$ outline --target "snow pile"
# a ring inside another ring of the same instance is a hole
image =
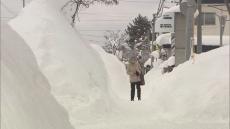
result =
[[[201,122],[218,123],[218,122],[227,124],[229,120],[229,68],[229,45],[221,48],[213,50],[209,52],[196,56],[195,62],[194,64],[190,61],[180,65],[176,68],[170,73],[162,75],[155,71],[150,71],[146,77],[148,86],[153,86],[152,98],[154,98],[153,103],[158,106],[159,115],[164,117],[167,119],[181,121],[190,120],[194,122],[197,121]]]
[[[169,59],[167,61],[168,66],[172,66],[175,65],[175,56],[173,56],[169,57]]]
[[[160,68],[166,68],[166,67],[175,65],[175,56],[173,56],[169,57],[166,61],[164,61],[160,64]]]
[[[151,58],[150,58],[144,63],[144,67],[147,67],[149,64],[151,67]]]
[[[110,94],[113,94],[113,98],[114,97],[120,101],[119,99],[129,100],[129,94],[128,94],[130,90],[129,78],[126,72],[126,69],[124,64],[122,64],[122,62],[117,59],[117,57],[111,54],[106,53],[100,46],[91,44],[93,45],[91,46],[96,50],[97,50],[103,60],[104,63],[108,73],[108,78],[110,82],[109,81],[110,90]]]
[[[161,34],[161,35],[157,37],[156,42],[156,43],[160,45],[171,44],[171,33],[167,33],[165,34]]]
[[[150,55],[151,58],[148,59],[145,63],[144,66],[146,67],[148,65],[152,66],[151,65],[151,61],[154,61],[153,62],[153,66],[159,63],[160,63],[162,62],[157,62],[158,59],[159,61],[160,54],[159,50],[154,50],[156,51],[153,51]],[[152,58],[154,59],[152,60],[151,57]]]
[[[42,73],[46,76],[51,86],[51,90],[55,97],[69,112],[71,123],[76,127],[86,121],[97,122],[96,117],[103,116],[102,112],[107,112],[109,108],[109,104],[107,102],[109,99],[107,74],[104,65],[97,52],[81,39],[80,35],[76,29],[75,31],[60,12],[61,5],[55,0],[34,0],[27,6],[19,16],[10,22],[13,29],[17,31],[31,48],[35,55]]]
[[[21,37],[8,26],[6,25],[1,25],[1,29],[4,33],[1,34],[1,128],[4,129],[73,129],[69,122],[67,114],[64,110],[56,101],[50,92],[50,87],[48,82],[46,78],[40,72],[33,54],[29,47],[25,43]]]
[[[152,52],[151,55],[153,57],[156,59],[158,59],[160,57],[160,53],[159,50],[156,50]]]

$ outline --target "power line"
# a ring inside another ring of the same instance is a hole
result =
[[[141,1],[129,0],[125,1],[127,0],[123,0],[119,2],[123,2],[134,3],[144,3],[145,4],[154,3],[156,1]]]
[[[130,14],[135,14],[139,12],[133,12],[135,11],[131,12],[122,12],[122,15],[118,14],[114,15],[112,15],[109,13],[106,14],[105,12],[89,13],[90,12],[80,12],[79,14],[93,15],[98,15],[99,14],[113,16],[126,16]]]
[[[117,22],[121,21],[119,22],[128,21],[133,21],[131,20],[126,19],[128,20],[121,19],[123,20],[119,19],[98,19],[92,20],[94,19],[89,19],[87,20],[80,20],[83,22],[94,21],[92,22],[104,21],[113,22]]]
[[[154,2],[156,1],[150,0],[118,0],[121,2]]]
[[[1,17],[1,19],[11,19],[15,17],[13,17]]]
[[[115,15],[107,14],[109,15],[102,13],[79,13],[79,15],[89,15],[93,16],[97,15],[95,16],[102,15],[104,17],[127,17],[127,15]]]
[[[82,22],[86,22],[84,23],[89,22],[89,23],[94,22],[103,22],[104,24],[104,22],[117,23],[122,23],[131,22],[133,20],[127,21],[114,20],[108,21],[110,20],[100,20],[96,21],[90,20],[92,21],[79,21]]]
[[[93,42],[98,42],[102,43],[106,41],[104,41],[92,40],[87,40]]]
[[[131,13],[129,14],[124,15],[126,14],[123,15],[109,15],[108,13],[108,15],[101,13],[97,13],[93,14],[89,13],[81,13],[78,15],[85,16],[90,16],[88,17],[92,16],[96,16],[101,15],[102,18],[128,18],[126,17],[130,16]],[[135,14],[139,14],[137,13],[132,13]]]
[[[81,35],[83,36],[88,37],[101,38],[105,38],[102,36],[90,35]]]
[[[95,25],[98,27],[116,27],[125,26],[127,25],[114,24],[110,25],[112,24],[106,24],[102,23],[104,24],[99,24]],[[80,25],[78,26],[81,27],[79,26],[83,27],[95,27],[95,26],[94,24],[80,24],[82,25],[78,24],[76,26]]]
[[[81,31],[118,31],[116,30],[78,30]]]

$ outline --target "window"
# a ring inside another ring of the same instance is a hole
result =
[[[202,25],[216,25],[216,18],[215,20],[216,14],[214,13],[202,13],[201,16],[201,21]],[[197,18],[195,21],[195,25],[197,25]]]
[[[204,21],[205,25],[215,25],[215,13],[206,13],[204,14],[205,18],[204,17],[205,20]]]

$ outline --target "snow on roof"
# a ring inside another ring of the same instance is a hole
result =
[[[171,7],[170,8],[165,10],[164,13],[165,15],[165,13],[174,12],[175,13],[176,12],[180,12],[180,6],[178,5]]]
[[[220,45],[220,37],[218,36],[211,35],[209,36],[202,36],[202,44],[205,45],[209,45],[213,46]],[[225,45],[229,44],[230,40],[230,37],[228,36],[223,36],[223,45]],[[195,36],[194,41],[195,46],[197,43],[197,39]]]
[[[161,35],[157,37],[156,42],[157,44],[162,45],[167,44],[171,44],[171,33],[167,33],[165,34],[161,34]]]

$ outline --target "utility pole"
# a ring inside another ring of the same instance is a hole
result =
[[[152,28],[152,34],[153,32],[152,37],[152,41],[155,41],[156,39],[155,26],[156,18],[156,14],[153,14]]]
[[[202,17],[202,8],[201,3],[202,5],[201,0],[197,0],[197,6],[199,14],[198,13],[197,20],[197,52],[198,54],[202,53],[202,20],[203,22],[201,15]]]
[[[193,36],[193,27],[194,17],[194,13],[196,9],[196,4],[194,0],[182,0],[180,8],[183,14],[185,15],[186,19],[185,37],[185,44],[186,42],[185,49],[186,52],[185,53],[186,60],[189,60],[191,55],[191,41],[193,40],[191,40]]]
[[[152,37],[152,43],[151,44],[153,48],[153,41],[157,40],[156,39],[155,26],[156,18],[156,14],[153,14],[153,20],[151,22],[151,27],[152,31],[151,29],[152,33],[151,35]]]
[[[23,9],[25,6],[25,0],[23,0]]]
[[[220,21],[220,46],[223,46],[223,35],[226,21],[226,17],[224,16],[218,16]]]
[[[151,53],[154,49],[152,48],[154,47],[153,43],[156,39],[155,26],[156,18],[156,14],[153,14],[153,19],[151,23],[152,31],[151,37],[152,35],[152,39],[151,46],[152,44],[151,49],[152,47]],[[155,58],[151,57],[151,67],[153,67],[153,63],[154,59]]]

